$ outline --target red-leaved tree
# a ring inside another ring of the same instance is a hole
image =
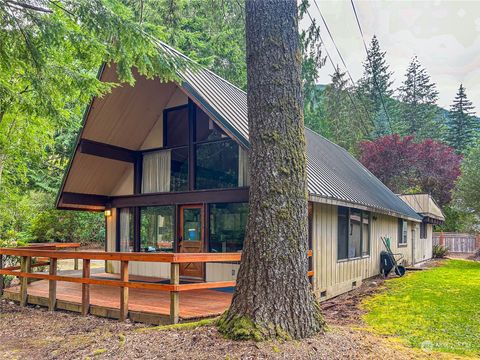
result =
[[[454,149],[448,146],[430,139],[417,143],[412,135],[401,138],[398,134],[381,137],[373,141],[367,141],[360,143],[360,161],[376,176],[395,193],[403,193],[415,190],[431,194],[440,205],[444,205],[451,201],[452,190],[460,173],[461,156],[455,154]]]

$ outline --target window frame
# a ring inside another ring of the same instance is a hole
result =
[[[371,238],[372,212],[365,210],[356,208],[352,208],[343,206],[337,206],[337,262],[342,262],[361,259],[370,257],[371,253]],[[352,209],[360,212],[360,256],[350,257],[348,256],[349,252],[350,237],[351,221],[351,215]],[[346,209],[347,224],[347,228],[346,251],[347,257],[343,258],[340,258],[339,249],[339,228],[340,224],[338,220],[341,209]],[[363,254],[364,235],[363,226],[363,221],[365,214],[368,214],[368,236],[369,240],[367,253]]]
[[[398,218],[397,242],[397,247],[407,247],[408,245],[408,222],[407,220],[402,218]]]

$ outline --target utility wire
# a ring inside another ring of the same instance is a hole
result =
[[[319,32],[318,34],[321,42],[324,46],[325,51],[328,59],[329,59],[331,64],[334,69],[334,71],[337,71],[338,65],[335,65],[330,55],[320,34]],[[350,91],[346,90],[346,92],[356,112],[360,114],[361,113],[358,109],[357,106],[350,93]],[[313,26],[315,26],[315,22],[311,15],[307,9],[306,11],[308,15]],[[368,131],[368,129],[364,123],[365,131],[369,132]],[[348,69],[346,69],[347,71],[348,73]]]
[[[369,63],[373,70],[373,68],[372,63],[368,53],[368,48],[366,44],[362,28],[359,19],[353,0],[350,0],[356,20],[361,36]],[[383,97],[378,84],[375,74],[371,74],[373,75],[374,84],[377,89],[382,105],[385,114],[387,118],[387,121],[391,132],[393,135],[393,130],[389,115],[388,114]]]
[[[336,44],[325,20],[316,1],[314,0],[317,8],[319,12],[326,29],[333,43],[340,58],[351,81],[354,87],[356,86],[355,82],[352,77],[344,60]],[[325,51],[330,62],[335,72],[339,65],[335,65],[328,51],[322,38],[319,32],[319,37],[321,42],[324,46]],[[346,92],[355,109],[356,112],[360,114],[361,113],[358,108],[352,96],[348,90]],[[362,105],[365,112],[364,114],[368,120],[369,119],[368,114],[368,110],[366,108],[364,103],[361,100],[360,102]],[[313,25],[314,21],[307,8],[306,11]],[[368,134],[368,128],[364,123],[363,126]],[[371,119],[370,121],[374,127],[375,125]]]

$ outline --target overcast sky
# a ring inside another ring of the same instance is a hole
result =
[[[432,80],[436,82],[439,93],[439,105],[448,109],[461,82],[466,88],[468,97],[474,104],[476,113],[480,116],[480,0],[476,1],[376,1],[356,0],[355,4],[367,43],[368,45],[374,33],[378,38],[382,49],[387,52],[386,58],[390,68],[394,73],[395,88],[403,81],[405,71],[412,57],[416,54],[420,62],[427,70]],[[362,74],[362,64],[366,55],[351,5],[350,0],[316,0],[320,8],[352,76],[356,81]],[[325,28],[321,25],[323,38],[334,62],[343,67]],[[330,76],[334,71],[328,61],[320,71],[319,83],[330,83]],[[309,13],[321,24],[319,13],[312,0]],[[304,20],[300,26],[305,27],[308,20]]]

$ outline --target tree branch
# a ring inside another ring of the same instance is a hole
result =
[[[17,2],[18,1],[7,0],[6,3],[26,9],[32,10],[40,12],[49,13],[53,13],[53,11],[49,9],[48,9],[33,5],[30,4]]]

